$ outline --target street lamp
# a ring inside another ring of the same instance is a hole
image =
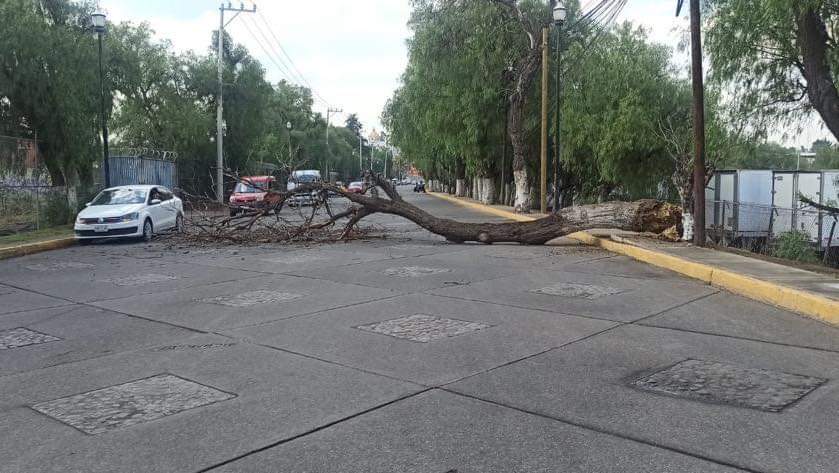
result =
[[[103,164],[106,188],[110,186],[109,152],[108,145],[108,131],[106,118],[105,92],[103,66],[103,36],[106,31],[106,16],[102,13],[95,13],[91,15],[91,23],[94,31],[98,36],[98,51],[99,55],[98,59],[99,65],[100,91],[100,118],[102,130],[103,144]]]
[[[556,69],[555,78],[556,102],[554,157],[554,180],[553,213],[557,213],[560,209],[560,184],[559,180],[560,174],[560,155],[561,147],[560,143],[561,123],[561,97],[560,80],[561,40],[562,28],[567,16],[567,9],[563,0],[558,0],[553,10],[553,18],[556,31],[556,56],[555,65]]]
[[[289,160],[293,159],[292,158],[292,150],[291,133],[293,126],[291,122],[287,120],[286,126],[288,133],[289,142],[288,146],[289,154]]]

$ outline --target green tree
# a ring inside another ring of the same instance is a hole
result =
[[[839,80],[839,51],[836,25],[839,20],[839,12],[835,0],[714,0],[707,21],[709,25],[707,47],[711,60],[713,77],[737,91],[735,103],[742,117],[749,120],[759,133],[776,124],[790,124],[816,110],[835,137],[839,138],[839,92],[836,87]]]
[[[93,4],[88,1],[79,3],[62,1],[7,0],[0,3],[0,82],[0,118],[13,132],[39,136],[38,145],[54,185],[73,183],[77,178],[91,175],[94,164],[97,160],[99,93],[96,42],[88,27]],[[110,91],[110,79],[105,84]]]

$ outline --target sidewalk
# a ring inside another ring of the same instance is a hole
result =
[[[700,248],[684,243],[663,242],[641,237],[630,232],[610,230],[594,230],[567,236],[568,238],[592,245],[694,278],[743,296],[786,309],[839,326],[839,279],[830,275],[817,273],[758,259],[712,249]],[[511,208],[502,206],[486,206],[470,199],[462,199],[435,193],[431,195],[498,216],[505,214],[512,220],[527,221],[539,218],[539,214],[523,215],[514,213]],[[566,238],[551,241],[548,245],[561,244]]]

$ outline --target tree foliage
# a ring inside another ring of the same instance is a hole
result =
[[[791,125],[816,111],[833,134],[839,138],[839,94],[836,89],[839,82],[839,7],[834,0],[714,0],[710,9],[707,48],[711,58],[712,77],[732,90],[731,101],[758,134],[764,134],[777,125]]]
[[[88,20],[94,9],[93,2],[62,0],[9,0],[0,3],[0,123],[8,135],[36,136],[54,183],[92,181],[102,154],[100,144],[98,50]],[[217,37],[208,38],[208,52],[176,54],[168,41],[157,40],[147,24],[108,24],[103,51],[106,105],[113,146],[157,148],[177,152],[180,184],[192,193],[210,192],[215,171],[216,106],[218,93],[217,64],[213,46]],[[241,173],[267,172],[279,162],[294,162],[295,166],[357,174],[355,151],[356,134],[342,127],[330,128],[330,150],[326,149],[326,121],[313,110],[312,91],[289,82],[269,83],[263,66],[227,34],[223,42],[224,121],[226,125],[225,166]],[[286,128],[287,121],[294,125],[290,133]]]

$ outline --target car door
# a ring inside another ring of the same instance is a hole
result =
[[[161,207],[164,214],[164,222],[165,228],[171,228],[175,226],[178,212],[173,193],[167,188],[161,186],[158,190],[161,196],[162,203]]]
[[[148,214],[150,215],[155,231],[158,231],[167,228],[166,217],[167,219],[167,212],[165,211],[164,204],[160,191],[156,188],[152,188],[149,192],[147,203]]]

